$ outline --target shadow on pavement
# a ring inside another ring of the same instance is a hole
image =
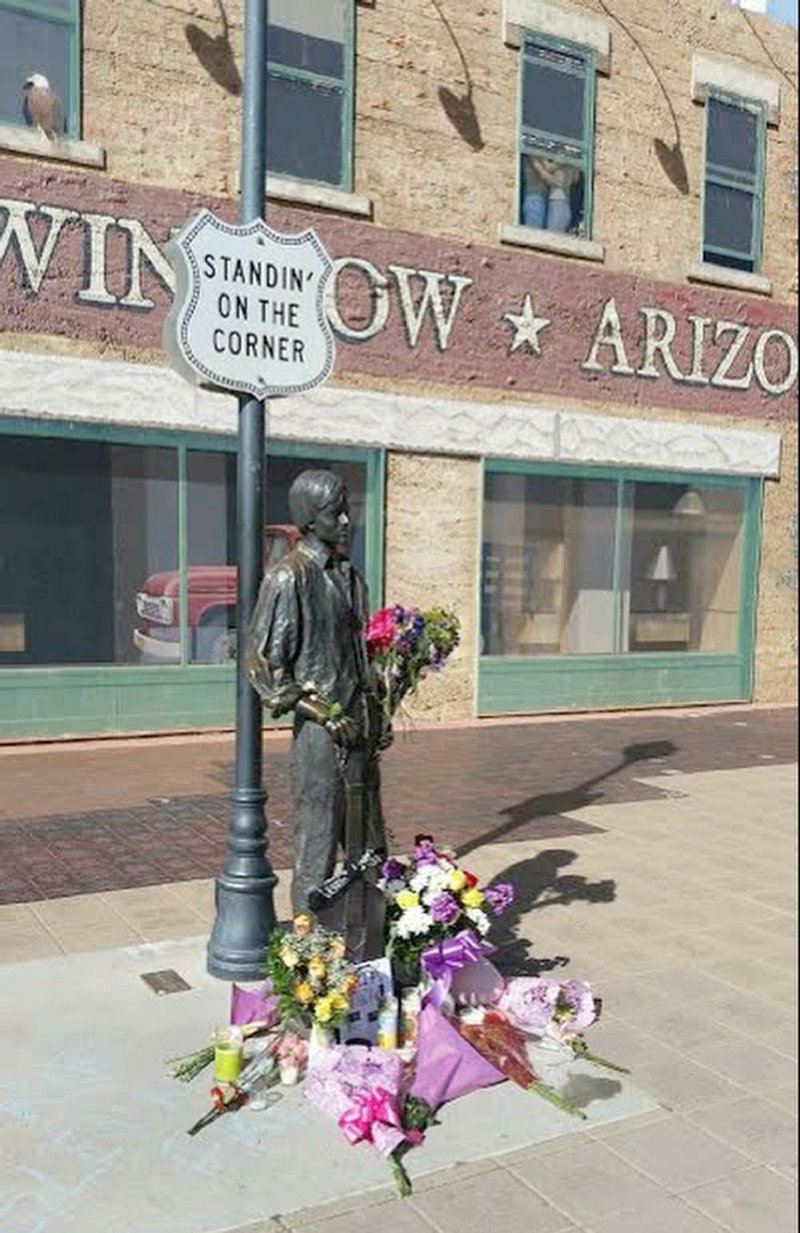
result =
[[[602,799],[604,793],[591,791],[595,787],[636,763],[668,758],[678,752],[678,747],[668,739],[628,745],[624,748],[619,762],[573,788],[554,793],[537,794],[501,811],[509,820],[471,839],[457,850],[458,857],[462,858],[482,846],[504,840],[515,830],[541,818],[569,813]]]
[[[511,865],[491,880],[495,883],[510,882],[516,891],[514,903],[503,916],[501,931],[495,940],[498,950],[492,961],[502,973],[536,976],[567,964],[570,956],[556,955],[548,958],[531,955],[532,940],[518,934],[523,921],[530,912],[552,905],[566,905],[580,900],[592,903],[608,903],[615,899],[616,885],[613,879],[590,880],[580,875],[560,874],[559,870],[577,859],[577,854],[571,850],[548,849],[531,858]]]

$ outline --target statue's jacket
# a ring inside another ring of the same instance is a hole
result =
[[[313,536],[307,535],[276,565],[265,574],[248,633],[246,670],[250,680],[275,718],[291,710],[304,692],[313,687],[327,702],[338,703],[346,713],[361,718],[365,701],[375,697],[375,689],[366,649],[365,633],[368,616],[368,599],[365,581],[348,560],[339,557]]]

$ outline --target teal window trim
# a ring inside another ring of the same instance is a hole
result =
[[[67,9],[57,9],[47,4],[45,0],[0,0],[0,9],[27,16],[43,18],[51,23],[69,27],[68,38],[69,85],[67,98],[63,99],[67,135],[73,139],[80,139],[81,132],[81,0],[69,0]],[[21,120],[17,127],[26,128]]]
[[[179,608],[179,625],[180,667],[185,668],[189,663],[188,580],[188,475],[187,448],[185,442],[179,442],[178,447],[178,491],[177,496],[178,538]]]
[[[758,604],[764,483],[762,479],[748,478],[747,483],[748,490],[746,494],[740,578],[740,649],[747,696],[753,696],[753,665],[757,626],[757,612]]]
[[[516,459],[485,458],[484,469],[489,473],[512,473],[536,475],[561,475],[577,479],[606,479],[625,482],[633,481],[726,486],[742,486],[749,477],[699,472],[673,471],[640,467],[616,467],[528,461]]]
[[[701,199],[701,257],[704,262],[715,264],[715,258],[722,257],[751,263],[752,272],[760,272],[762,267],[763,247],[763,225],[767,130],[765,108],[761,102],[732,94],[713,88],[708,89],[708,102],[714,100],[730,107],[755,114],[757,118],[756,151],[756,167],[752,175],[726,167],[709,159],[709,109],[707,103],[704,127],[704,172]],[[748,250],[737,250],[711,242],[706,238],[705,217],[706,190],[709,184],[746,193],[752,198],[752,225],[750,243]]]
[[[516,179],[518,223],[523,224],[522,203],[524,188],[522,169],[524,155],[533,151],[538,142],[566,147],[558,152],[559,159],[582,168],[584,180],[584,196],[582,238],[591,239],[592,232],[596,92],[596,70],[595,53],[591,48],[526,29],[521,37],[518,95]],[[523,121],[524,89],[526,65],[534,72],[535,67],[526,51],[537,46],[575,56],[581,61],[584,84],[583,140],[579,149],[573,139],[541,128],[525,125]]]
[[[637,468],[620,468],[485,458],[483,464],[481,511],[486,501],[485,476],[498,473],[537,476],[564,476],[575,479],[606,479],[617,484],[613,577],[615,593],[614,636],[614,654],[510,656],[479,655],[479,678],[482,667],[498,672],[501,665],[515,664],[519,670],[535,671],[542,666],[560,664],[571,671],[588,663],[682,664],[691,657],[699,664],[722,662],[738,665],[746,697],[752,695],[752,666],[755,637],[762,506],[763,480],[752,476],[737,476]],[[737,649],[732,652],[677,651],[673,652],[626,652],[622,645],[622,593],[619,586],[622,526],[627,486],[635,482],[731,487],[742,489],[744,498],[742,540],[740,551],[740,586]],[[481,551],[479,562],[479,625],[483,626],[483,555]],[[483,511],[481,517],[481,543],[483,539]]]
[[[305,182],[334,187],[352,193],[354,178],[355,56],[356,20],[355,0],[345,0],[345,31],[343,47],[343,73],[341,78],[298,68],[268,59],[267,68],[269,76],[309,84],[313,87],[325,88],[340,94],[342,98],[341,138],[342,156],[339,181],[332,185],[327,181],[309,178]]]

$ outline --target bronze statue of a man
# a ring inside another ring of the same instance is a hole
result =
[[[392,738],[382,711],[364,640],[369,609],[365,581],[348,560],[350,526],[348,495],[343,481],[329,470],[303,471],[289,488],[290,517],[303,534],[297,546],[265,574],[248,635],[247,676],[275,718],[293,711],[295,728],[291,755],[295,850],[291,905],[295,913],[309,911],[309,893],[332,875],[340,844],[350,862],[371,849],[384,856],[387,847],[380,799],[379,752]],[[366,944],[366,950],[380,949],[380,941]],[[356,949],[365,954],[364,938]]]

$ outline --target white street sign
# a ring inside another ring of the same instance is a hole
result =
[[[324,289],[332,268],[331,260],[313,229],[292,235],[275,232],[260,219],[246,226],[227,224],[205,209],[188,223],[166,246],[176,277],[175,299],[164,325],[163,342],[173,366],[191,382],[247,393],[259,398],[304,392],[324,382],[333,370],[335,345],[324,307]]]

